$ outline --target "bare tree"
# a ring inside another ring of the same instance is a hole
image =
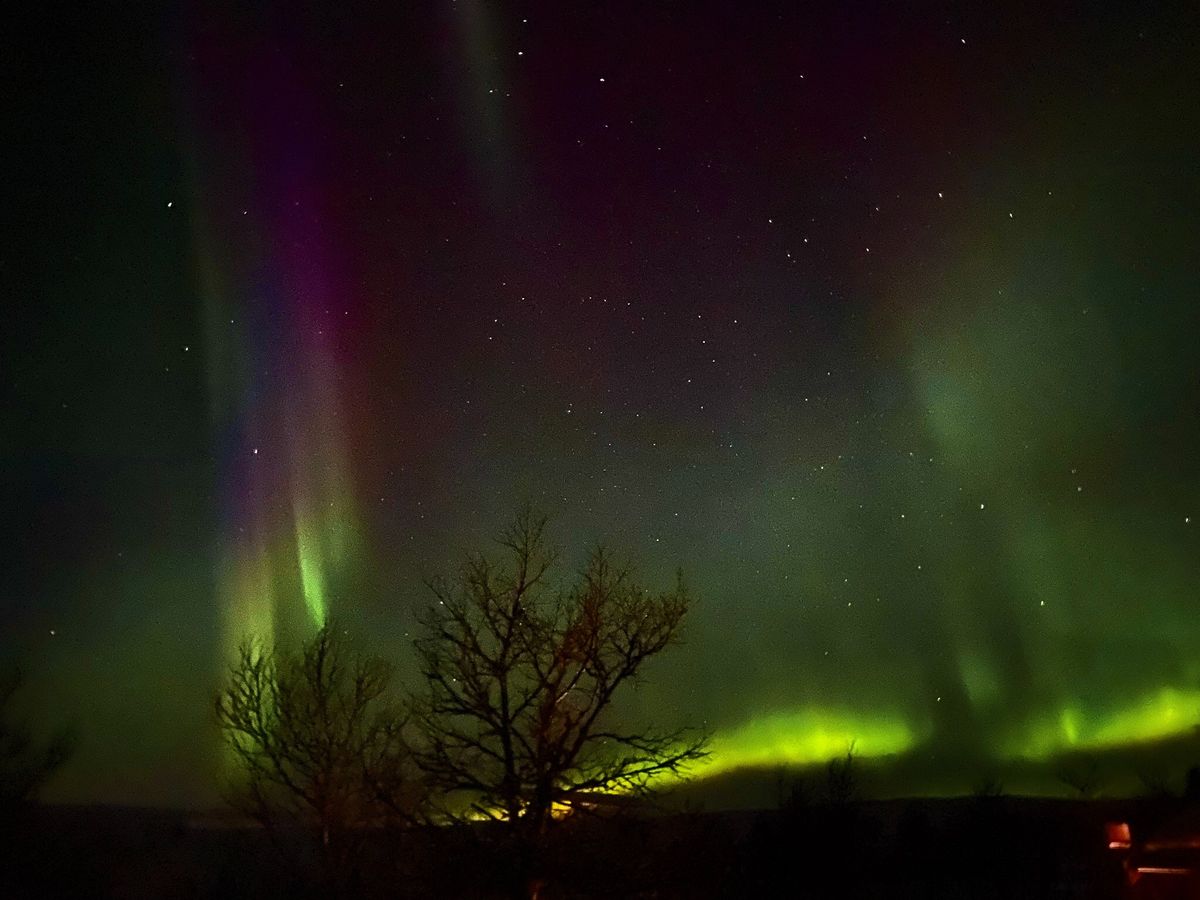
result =
[[[545,519],[525,510],[499,538],[503,559],[497,563],[482,555],[470,558],[458,578],[431,583],[436,600],[423,618],[424,634],[416,643],[426,686],[414,704],[417,763],[448,799],[445,811],[451,816],[481,816],[507,823],[511,832],[528,843],[542,836],[555,809],[586,808],[598,793],[644,793],[658,776],[679,772],[705,755],[704,739],[690,731],[624,730],[613,721],[612,702],[623,687],[636,683],[645,663],[675,643],[691,602],[680,578],[673,590],[652,595],[603,548],[592,553],[577,583],[563,588],[549,581],[557,555],[546,547]]]
[[[831,806],[845,806],[859,799],[860,783],[858,759],[856,752],[856,741],[851,740],[844,755],[840,757],[833,757],[827,762],[825,785],[825,801]]]
[[[39,742],[28,727],[14,720],[12,703],[23,683],[23,678],[19,668],[0,679],[0,806],[10,808],[33,801],[42,787],[62,766],[70,756],[74,745],[72,735],[66,731],[57,732],[44,742]]]
[[[344,878],[352,868],[366,830],[407,811],[406,751],[402,738],[403,718],[398,704],[388,695],[393,670],[385,661],[350,650],[343,634],[328,624],[295,652],[285,652],[250,641],[243,645],[214,704],[226,747],[238,767],[230,798],[236,807],[255,818],[274,834],[280,825],[316,829],[327,877]]]
[[[1103,785],[1103,779],[1098,762],[1094,757],[1086,756],[1065,767],[1058,774],[1058,780],[1073,791],[1075,796],[1081,799],[1091,799],[1097,796]]]

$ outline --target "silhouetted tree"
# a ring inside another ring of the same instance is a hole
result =
[[[416,643],[426,687],[414,704],[417,763],[447,797],[446,814],[482,816],[503,822],[526,848],[539,840],[556,808],[588,806],[589,795],[607,792],[637,793],[647,790],[656,777],[679,771],[705,755],[703,738],[690,731],[625,730],[613,721],[611,703],[622,688],[636,682],[644,664],[676,642],[691,601],[680,578],[673,590],[652,595],[603,548],[592,552],[578,581],[565,587],[552,584],[549,577],[557,556],[545,542],[545,519],[525,510],[499,538],[503,561],[473,556],[457,578],[430,583],[436,600],[423,618],[424,634]]]
[[[826,767],[825,790],[825,800],[829,805],[844,806],[858,800],[859,786],[859,770],[856,752],[856,742],[852,740],[848,745],[845,754],[840,757],[834,757],[829,760]]]
[[[982,801],[989,801],[999,799],[1006,796],[1005,786],[996,773],[985,771],[973,785],[971,794],[974,799]]]
[[[1061,770],[1057,776],[1059,781],[1072,790],[1079,799],[1091,799],[1097,795],[1103,784],[1103,780],[1098,761],[1093,757],[1088,756],[1075,761]]]
[[[411,801],[401,709],[388,693],[393,670],[387,662],[349,649],[344,634],[328,624],[295,652],[282,651],[249,641],[243,645],[214,704],[226,747],[236,765],[230,801],[274,833],[280,824],[316,829],[326,876],[342,886],[352,872],[366,829],[407,814]]]
[[[20,669],[15,669],[0,679],[0,806],[9,809],[34,800],[42,787],[62,766],[70,756],[75,742],[68,731],[57,732],[44,742],[37,741],[28,727],[14,720],[13,701],[24,681]]]

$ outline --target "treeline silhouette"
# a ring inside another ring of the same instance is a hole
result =
[[[668,590],[654,593],[639,582],[632,570],[603,548],[591,552],[579,577],[565,582],[554,578],[558,557],[546,538],[546,519],[527,509],[498,537],[499,554],[471,556],[456,575],[434,579],[415,648],[421,673],[418,686],[396,689],[392,664],[354,648],[346,632],[331,622],[294,650],[280,649],[250,639],[242,647],[214,704],[229,757],[228,797],[233,805],[262,826],[279,852],[294,859],[295,870],[309,868],[325,897],[360,894],[363,859],[383,831],[395,837],[452,826],[500,861],[495,881],[509,896],[538,897],[549,880],[547,853],[555,820],[621,806],[704,756],[705,736],[694,731],[626,727],[613,715],[613,701],[638,681],[645,664],[675,643],[692,601],[681,578]],[[312,846],[297,839],[311,834]]]
[[[65,730],[39,742],[13,713],[19,673],[0,684],[0,843],[10,854],[0,865],[0,897],[378,898],[393,897],[651,898],[798,897],[816,898],[1127,897],[1120,860],[1106,849],[1105,822],[1125,821],[1141,835],[1200,800],[1200,770],[1191,770],[1182,798],[1169,790],[1165,776],[1144,776],[1145,797],[1127,801],[1097,798],[1108,774],[1093,757],[1074,757],[1058,774],[1074,800],[1010,797],[996,776],[980,778],[971,797],[871,801],[869,774],[852,745],[822,766],[779,774],[777,810],[711,813],[655,803],[656,788],[675,785],[706,752],[706,736],[696,730],[637,727],[621,720],[616,700],[639,683],[648,663],[677,643],[693,602],[681,575],[667,590],[652,591],[606,549],[596,549],[575,576],[563,578],[542,517],[525,509],[499,537],[494,553],[470,556],[456,573],[433,580],[414,644],[417,675],[405,685],[394,662],[367,651],[334,621],[294,645],[247,636],[212,701],[223,742],[223,789],[233,815],[36,806],[38,791],[69,757],[74,741]]]

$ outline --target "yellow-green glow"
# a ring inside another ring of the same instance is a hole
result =
[[[248,639],[263,640],[273,637],[275,622],[275,597],[270,556],[262,546],[255,546],[250,552],[230,554],[225,560],[219,579],[220,606],[224,616],[223,628],[225,636],[225,659],[233,659],[241,643]]]
[[[901,753],[912,748],[920,737],[909,724],[897,716],[869,715],[810,708],[763,715],[752,719],[740,727],[714,735],[709,748],[712,754],[689,774],[706,777],[740,768],[821,763],[844,754],[853,743],[855,754],[864,757],[878,757]]]
[[[227,554],[223,561],[218,580],[218,601],[223,615],[224,651],[223,661],[227,663],[235,660],[240,646],[249,640],[267,643],[273,638],[275,627],[275,596],[270,555],[262,545],[252,545],[248,551]],[[223,776],[228,779],[238,777],[245,773],[230,746],[223,744],[218,759]]]
[[[298,514],[295,521],[296,553],[300,572],[303,597],[312,622],[318,627],[326,621],[327,611],[322,560],[319,544],[312,532],[310,525]]]
[[[292,509],[295,560],[299,570],[301,592],[311,622],[316,629],[324,625],[329,615],[329,585],[344,569],[353,549],[354,530],[347,500],[348,491],[339,475],[339,457],[329,452],[329,462],[321,468],[322,478],[312,478],[311,483],[301,481],[303,473],[294,474],[294,493]],[[321,497],[317,503],[307,500],[312,494]]]
[[[300,575],[300,589],[309,620],[314,628],[322,627],[330,616],[330,587],[337,584],[354,552],[355,527],[352,512],[352,485],[347,473],[347,455],[339,437],[341,431],[339,407],[336,396],[325,379],[315,377],[315,373],[332,371],[336,368],[321,347],[312,347],[310,355],[311,370],[304,382],[311,402],[302,404],[292,398],[290,433],[290,493],[295,565]]]
[[[1077,703],[1067,704],[1056,713],[1040,716],[1030,723],[1014,731],[1001,745],[1005,756],[1044,760],[1064,751],[1104,749],[1168,738],[1190,732],[1200,721],[1200,690],[1182,690],[1165,687],[1121,708],[1105,710],[1089,710]]]

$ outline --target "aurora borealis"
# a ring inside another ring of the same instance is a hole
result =
[[[238,13],[185,4],[164,12],[32,20],[3,59],[9,122],[0,281],[4,297],[2,462],[7,531],[0,654],[27,668],[37,719],[77,724],[81,749],[52,792],[57,798],[169,804],[211,803],[217,749],[207,704],[228,649],[244,635],[300,632],[330,614],[404,668],[424,580],[477,548],[527,499],[548,513],[570,567],[600,538],[635,558],[648,581],[665,581],[679,565],[698,599],[683,645],[661,659],[624,712],[713,732],[709,774],[825,761],[852,741],[865,759],[926,758],[966,785],[1004,764],[1054,769],[1063,753],[1100,753],[1116,779],[1123,755],[1190,736],[1200,722],[1200,309],[1197,12],[1134,4],[1108,10],[1016,4],[1004,14],[944,4],[905,10],[866,5],[511,4],[461,0],[404,8],[265,5]]]
[[[195,110],[193,240],[199,255],[208,375],[222,496],[218,607],[224,614],[227,645],[231,650],[248,635],[268,639],[289,626],[312,630],[328,619],[330,586],[352,562],[355,542],[353,487],[343,443],[345,434],[338,393],[342,381],[330,306],[336,302],[344,316],[350,315],[338,290],[329,243],[320,232],[321,209],[311,193],[303,98],[293,95],[293,78],[279,66],[251,63],[231,79],[232,86],[255,86],[247,98],[237,89]],[[234,157],[248,199],[239,216],[247,221],[251,208],[272,211],[264,222],[237,223],[238,211],[209,202],[203,174],[228,155]],[[237,108],[248,127],[232,148],[218,137],[207,143],[203,136],[220,134],[220,118]],[[230,243],[226,235],[247,229],[276,236],[275,241]],[[299,597],[304,614],[289,623],[276,621],[281,613],[295,612]],[[202,64],[195,75],[200,94],[208,70]],[[213,66],[227,62],[219,49],[213,52]],[[238,286],[254,284],[249,295]]]

